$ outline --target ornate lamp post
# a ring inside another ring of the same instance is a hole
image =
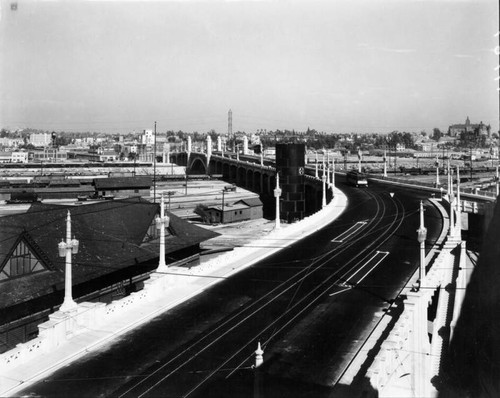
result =
[[[331,183],[332,187],[335,188],[335,158],[332,158],[332,166]]]
[[[76,308],[77,304],[72,297],[72,254],[78,253],[79,246],[79,242],[76,238],[71,239],[71,220],[70,211],[68,210],[66,222],[66,243],[63,239],[58,245],[59,253],[59,257],[65,257],[65,295],[63,303],[60,308],[60,311],[66,312]]]
[[[322,208],[323,208],[327,205],[326,198],[326,180],[325,167],[323,164],[322,181]]]
[[[262,350],[260,342],[258,342],[258,346],[256,351],[255,352],[255,368],[257,368],[262,365],[263,361],[263,355],[264,351]]]
[[[164,197],[163,192],[161,196],[160,217],[156,217],[156,225],[160,232],[160,247],[159,260],[159,264],[155,272],[167,272],[168,268],[165,262],[165,228],[169,226],[169,217],[165,215],[165,208]]]
[[[318,178],[318,154],[316,150],[315,153],[315,177]]]
[[[496,196],[498,197],[500,192],[500,188],[499,183],[500,183],[499,178],[499,168],[497,165],[496,170],[495,180],[496,190]]]
[[[461,229],[461,194],[460,189],[461,191],[460,184],[460,176],[459,167],[457,164],[456,169],[457,181],[457,185],[456,192],[457,190],[456,199],[457,200],[456,207],[456,213],[457,211],[456,220],[456,225],[458,230],[460,231]]]
[[[439,173],[439,163],[438,158],[436,155],[436,160],[435,164],[436,168],[436,180],[435,184],[437,188],[438,187],[440,186]]]
[[[277,172],[276,175],[276,188],[274,189],[275,203],[276,210],[275,225],[275,229],[279,229],[280,227],[280,212],[279,199],[281,195],[282,191],[280,187],[279,186],[279,172]]]
[[[329,162],[327,162],[327,166],[326,171],[327,172],[326,177],[326,181],[329,188],[330,188],[331,185],[330,180],[330,167]]]
[[[383,166],[383,176],[386,177],[387,177],[387,157],[386,150],[384,149]]]
[[[417,232],[417,238],[420,245],[420,269],[419,276],[420,286],[422,285],[423,279],[425,276],[426,269],[425,271],[426,264],[425,266],[425,243],[427,232],[427,230],[424,225],[423,205],[421,200],[420,202],[420,226]]]

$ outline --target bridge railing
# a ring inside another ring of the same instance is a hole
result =
[[[399,184],[410,185],[414,186],[423,187],[436,193],[445,192],[447,188],[447,184],[443,184],[439,187],[436,187],[435,184],[411,179],[394,177],[386,177],[375,174],[367,174],[368,178],[390,182]],[[460,187],[460,193],[468,196],[474,198],[478,199],[491,201],[495,200],[497,196],[495,192],[488,191],[475,188],[464,188]]]

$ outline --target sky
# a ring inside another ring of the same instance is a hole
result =
[[[436,127],[446,130],[450,124],[463,123],[468,115],[472,123],[484,122],[497,132],[499,125],[498,56],[493,52],[498,43],[498,0],[461,0],[239,1],[88,1],[0,0],[0,127],[13,129],[29,127],[52,131],[96,131],[119,134],[153,128],[155,120],[159,131],[174,130],[227,133],[228,109],[232,110],[234,131],[255,132],[259,130],[292,129],[302,131],[311,128],[329,133],[411,131],[431,130]]]

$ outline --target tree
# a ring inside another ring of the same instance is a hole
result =
[[[443,135],[439,128],[434,128],[433,131],[432,139],[436,141],[438,141]]]

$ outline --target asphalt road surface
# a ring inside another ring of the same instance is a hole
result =
[[[348,198],[348,208],[339,218],[323,229],[273,256],[224,281],[196,297],[122,337],[112,344],[81,359],[22,391],[20,395],[59,397],[254,397],[257,390],[264,397],[328,397],[348,365],[380,318],[380,314],[392,303],[418,265],[419,247],[416,236],[419,200],[424,197],[415,192],[394,190],[392,195],[383,187],[374,185],[366,190],[341,186]],[[428,250],[441,231],[441,218],[430,202],[425,202]],[[258,340],[264,349],[264,364],[260,367],[257,380],[252,367]]]

